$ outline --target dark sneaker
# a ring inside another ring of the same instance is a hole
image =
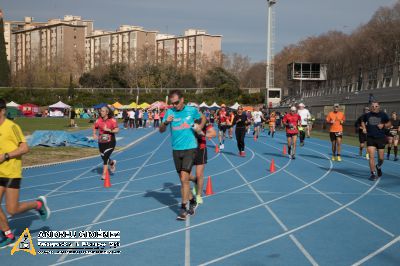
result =
[[[303,147],[304,146],[304,142],[300,142],[300,146]]]
[[[374,181],[375,181],[379,178],[374,174],[376,173],[372,173],[369,179],[369,180]]]
[[[195,213],[195,211],[198,206],[198,205],[197,201],[192,202],[194,203],[190,202],[189,205],[189,207],[188,214],[193,216]]]
[[[13,238],[9,238],[4,235],[4,233],[2,233],[3,237],[0,241],[0,249],[3,249],[7,247],[12,246],[15,242],[15,235]]]
[[[382,175],[382,170],[380,166],[376,165],[376,168],[378,177],[381,177]]]
[[[182,220],[182,221],[186,220],[186,218],[188,214],[187,210],[183,208],[181,208],[179,214],[176,219],[178,220]]]
[[[42,203],[42,207],[38,210],[37,210],[41,219],[41,220],[45,221],[46,220],[50,217],[50,209],[49,209],[47,204],[46,197],[42,196],[40,196],[37,200],[41,202]]]
[[[291,159],[296,159],[295,154],[292,154]]]
[[[390,160],[390,156],[391,155],[387,154],[386,159],[389,160]]]
[[[398,157],[396,156],[394,159],[394,161],[398,161]]]

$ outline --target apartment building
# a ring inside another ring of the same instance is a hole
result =
[[[113,63],[125,63],[130,65],[142,60],[153,60],[149,57],[155,57],[155,51],[157,31],[148,31],[139,26],[121,25],[116,32],[99,30],[94,31],[92,35],[86,37],[85,48],[86,52],[85,59],[86,57],[85,69],[89,70],[100,65],[105,65]]]
[[[184,36],[177,36],[162,34],[157,35],[157,61],[162,64],[167,63],[171,63],[178,67],[189,69],[196,70],[202,67],[202,65],[212,62],[219,64],[221,64],[221,47],[222,35],[209,35],[205,30],[189,29],[184,32]]]
[[[84,45],[86,26],[82,25],[75,25],[64,23],[60,23],[54,22],[44,26],[35,27],[28,29],[13,32],[11,38],[11,69],[14,73],[25,68],[26,66],[30,66],[33,64],[49,67],[56,64],[68,67],[69,66],[74,66],[79,63],[78,60],[84,61]]]

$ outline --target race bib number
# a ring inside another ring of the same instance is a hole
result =
[[[398,134],[398,130],[396,129],[390,129],[390,131],[389,131],[392,136],[397,136]]]
[[[99,138],[99,142],[103,143],[108,142],[112,141],[111,140],[111,135],[107,134],[101,134]]]
[[[342,137],[343,136],[343,132],[335,132],[335,136],[338,137]]]

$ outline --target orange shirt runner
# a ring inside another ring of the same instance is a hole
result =
[[[330,124],[330,132],[343,132],[343,124],[345,120],[345,114],[339,111],[335,113],[333,111],[329,113],[326,118],[326,122]]]

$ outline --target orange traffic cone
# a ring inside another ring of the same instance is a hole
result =
[[[108,170],[106,170],[105,178],[104,182],[104,186],[105,188],[109,188],[111,187],[110,176]]]
[[[287,155],[287,151],[286,146],[285,144],[283,147],[283,155]]]
[[[270,168],[270,172],[272,173],[276,171],[275,166],[274,159],[271,160]]]
[[[215,153],[219,153],[219,146],[218,143],[215,147]]]
[[[209,175],[208,178],[206,188],[206,193],[204,193],[208,196],[209,195],[213,195],[214,193],[212,187],[211,177]]]

